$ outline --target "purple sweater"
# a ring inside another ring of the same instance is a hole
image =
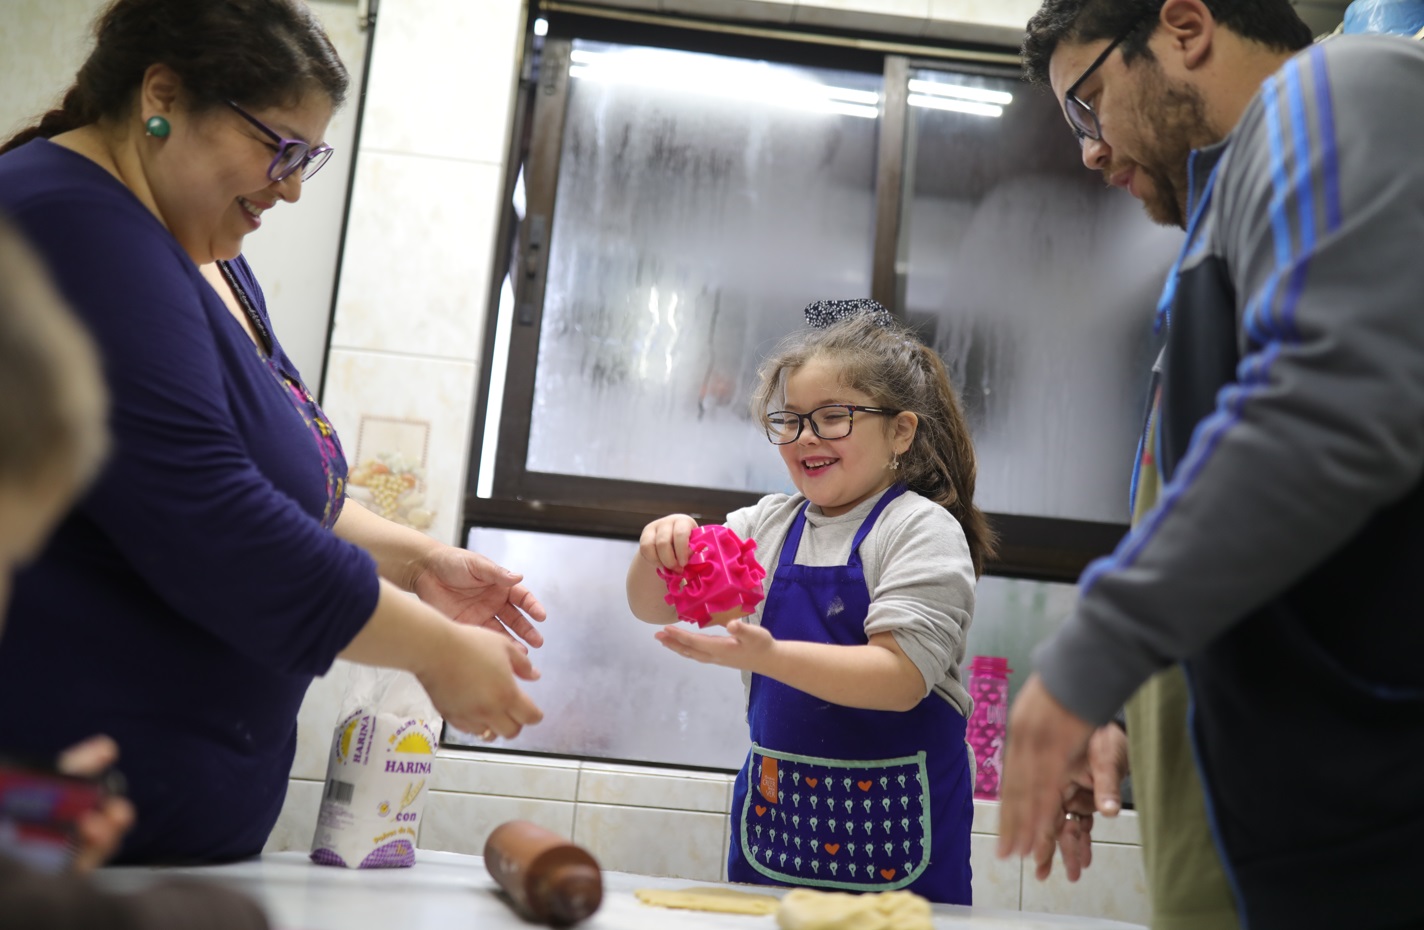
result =
[[[259,853],[282,807],[295,746],[297,711],[312,677],[323,673],[374,612],[379,582],[370,557],[329,530],[340,511],[347,466],[334,436],[280,345],[266,359],[169,233],[129,191],[94,163],[55,144],[38,140],[0,157],[0,211],[11,216],[44,258],[63,293],[98,341],[112,398],[113,454],[97,481],[34,564],[19,575],[0,644],[0,749],[49,755],[95,732],[115,737],[138,818],[118,861],[135,862],[227,860]],[[260,290],[241,258],[231,265],[260,314],[267,315]]]

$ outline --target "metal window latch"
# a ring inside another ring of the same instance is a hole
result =
[[[545,215],[535,213],[528,216],[528,230],[526,244],[526,253],[523,260],[524,278],[522,290],[523,298],[519,304],[517,316],[518,324],[522,326],[533,326],[535,313],[532,297],[544,259],[543,253],[547,234],[547,219]]]

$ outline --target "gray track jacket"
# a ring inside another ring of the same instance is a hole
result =
[[[1192,730],[1213,827],[1249,927],[1424,927],[1424,897],[1413,887],[1424,861],[1424,434],[1424,44],[1383,36],[1349,36],[1306,49],[1266,82],[1224,143],[1192,154],[1189,239],[1162,301],[1169,331],[1162,381],[1160,462],[1165,484],[1160,502],[1109,557],[1089,567],[1076,611],[1034,657],[1046,687],[1070,709],[1087,720],[1103,723],[1155,670],[1185,659],[1193,699]]]

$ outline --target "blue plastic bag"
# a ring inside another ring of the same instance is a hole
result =
[[[1424,30],[1424,0],[1354,0],[1345,11],[1343,30],[1344,34],[1373,33],[1397,34],[1413,36]]]

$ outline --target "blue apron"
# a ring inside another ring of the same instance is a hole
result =
[[[971,904],[970,835],[973,781],[965,745],[966,719],[939,695],[931,694],[909,712],[878,711],[834,705],[769,678],[753,674],[748,709],[752,746],[734,789],[728,876],[732,882],[792,885],[857,892],[876,892],[907,888],[935,902]],[[861,646],[868,642],[863,627],[871,602],[858,550],[888,503],[906,490],[898,484],[883,495],[857,530],[847,565],[818,567],[793,564],[807,519],[804,505],[784,542],[761,622],[778,639]]]

